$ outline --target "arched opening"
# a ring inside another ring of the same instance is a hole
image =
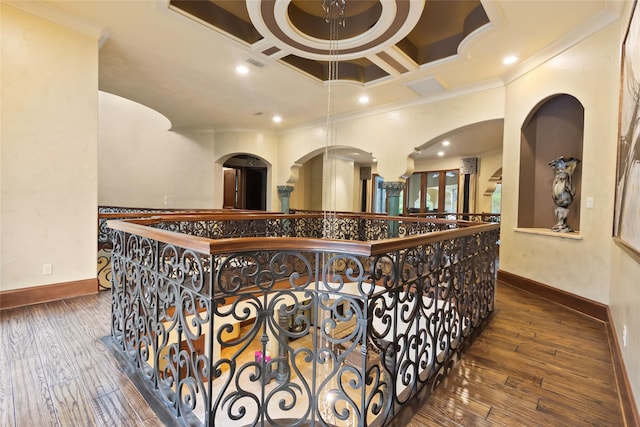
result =
[[[560,157],[582,159],[584,124],[584,107],[575,97],[565,94],[559,94],[546,99],[533,109],[521,130],[520,172],[518,214],[518,227],[551,229],[556,222],[555,211],[556,207],[552,195],[555,174],[550,162]],[[581,167],[577,167],[572,177],[575,194],[566,221],[574,230],[579,231],[580,220]]]
[[[376,161],[371,153],[349,146],[332,147],[330,150],[320,149],[312,151],[298,160],[297,179],[294,184],[296,189],[291,194],[291,208],[298,210],[320,211],[324,210],[339,211],[366,211],[371,202],[367,196],[370,192],[372,176],[375,171]]]
[[[234,209],[261,210],[266,210],[267,168],[267,164],[261,159],[257,157],[245,154],[236,155],[226,160],[223,165],[224,179],[223,208]]]

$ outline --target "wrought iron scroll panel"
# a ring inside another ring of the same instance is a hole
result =
[[[373,426],[384,425],[423,387],[433,388],[452,367],[468,339],[478,332],[493,309],[498,231],[492,230],[367,257],[341,253],[263,250],[217,255],[197,252],[117,230],[113,236],[112,336],[118,347],[178,419],[189,425],[264,425]],[[291,220],[288,227],[317,230],[315,224]]]

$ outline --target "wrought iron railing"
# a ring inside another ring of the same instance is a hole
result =
[[[120,350],[179,421],[187,425],[290,426],[375,426],[387,424],[423,387],[432,388],[451,367],[471,338],[479,332],[493,310],[496,273],[498,225],[440,221],[431,227],[442,231],[425,233],[426,226],[405,226],[400,238],[377,240],[328,240],[302,234],[318,228],[308,218],[302,227],[291,215],[265,217],[261,227],[257,216],[244,220],[255,224],[248,228],[264,237],[227,238],[221,228],[235,236],[242,227],[235,225],[225,229],[220,218],[192,217],[109,222],[113,232],[112,338]],[[358,217],[343,218],[342,235],[356,235]],[[423,219],[392,218],[401,224],[429,222]],[[380,230],[361,235],[381,235]],[[379,219],[372,217],[369,224],[377,224]]]
[[[110,289],[111,285],[111,254],[113,247],[111,235],[111,231],[107,226],[107,221],[112,220],[118,220],[154,217],[160,215],[213,214],[225,213],[226,214],[243,212],[247,211],[232,209],[197,209],[193,210],[185,209],[136,208],[132,207],[104,206],[98,206],[98,232],[97,273],[99,289],[104,290]]]
[[[416,212],[407,213],[407,216],[425,218],[436,218],[454,220],[462,220],[476,222],[486,222],[497,223],[501,222],[501,213],[458,213],[436,212],[426,212],[422,213]]]

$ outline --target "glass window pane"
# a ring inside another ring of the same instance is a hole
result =
[[[411,175],[409,178],[406,186],[408,195],[407,205],[410,213],[415,213],[420,211],[421,180],[421,173]]]
[[[382,213],[386,212],[386,190],[381,187],[384,181],[382,177],[376,175],[374,182],[374,212],[378,213]]]
[[[491,213],[500,213],[501,211],[501,183],[497,183],[496,187],[493,193],[491,198],[492,202],[492,206]]]
[[[439,201],[439,186],[440,172],[429,172],[427,176],[426,203],[426,210],[429,211],[434,212],[438,211]]]
[[[451,171],[447,171],[445,175],[445,190],[444,211],[449,213],[453,213],[457,212],[458,198],[458,170],[453,170]]]

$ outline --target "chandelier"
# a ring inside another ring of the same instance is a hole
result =
[[[333,122],[334,110],[334,102],[333,83],[339,79],[338,66],[338,48],[339,38],[338,31],[340,26],[345,27],[345,14],[346,0],[323,0],[322,7],[325,13],[325,19],[329,26],[329,39],[327,69],[327,100],[326,123],[326,136],[324,158],[326,176],[332,178],[330,182],[325,181],[323,188],[324,197],[323,204],[324,227],[323,238],[335,238],[337,225],[336,214],[336,171],[335,158],[329,154],[336,144],[336,131]]]
[[[344,27],[345,23],[344,12],[346,4],[346,0],[323,0],[323,4],[322,6],[326,14],[326,22],[330,23],[333,21],[338,23]]]

